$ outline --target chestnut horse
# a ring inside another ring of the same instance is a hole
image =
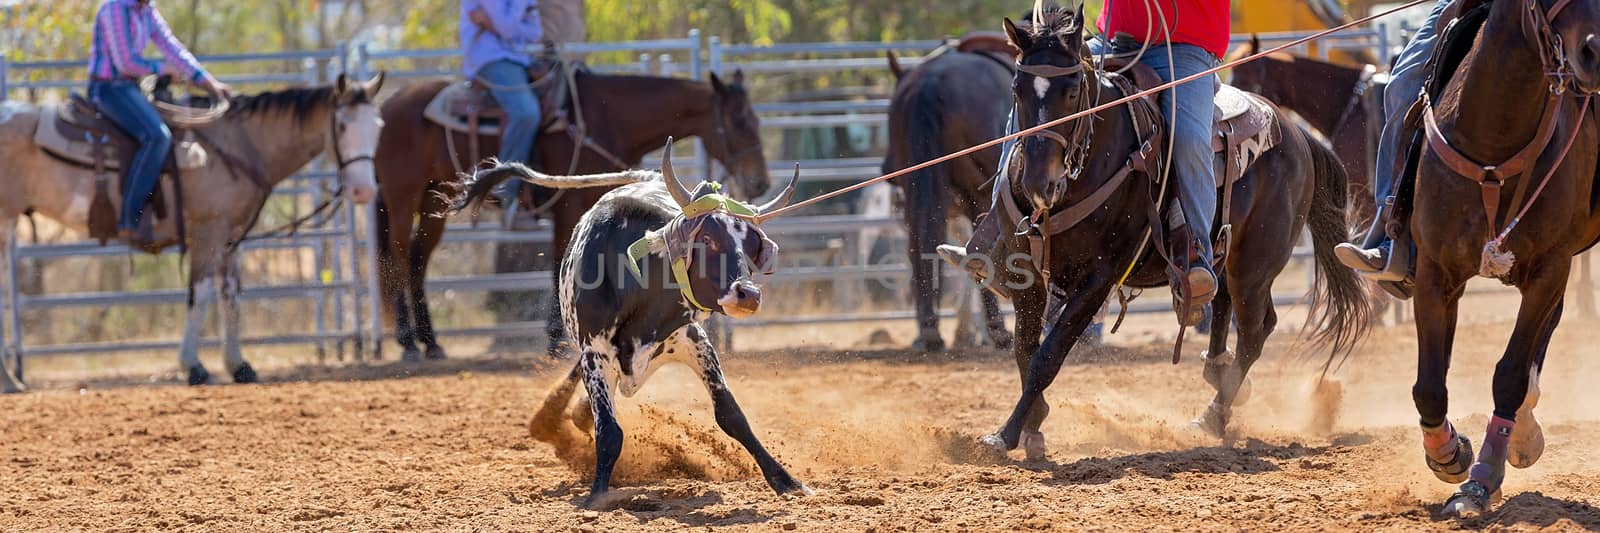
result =
[[[402,346],[404,360],[417,360],[423,356],[416,343],[426,345],[426,358],[437,359],[446,356],[433,330],[424,285],[429,259],[443,236],[449,203],[460,183],[455,168],[472,169],[479,163],[464,153],[453,163],[445,140],[446,130],[424,117],[423,109],[451,80],[430,80],[405,87],[381,105],[385,126],[376,154],[380,198],[378,206],[380,284],[385,308],[394,316],[397,342]],[[574,85],[591,141],[630,167],[638,167],[645,155],[660,148],[668,138],[700,137],[708,155],[731,172],[725,188],[733,197],[749,200],[765,193],[770,185],[757,119],[744,86],[742,72],[735,72],[729,84],[712,75],[709,83],[678,78],[577,72]],[[574,136],[544,133],[534,142],[542,168],[555,172],[584,174],[622,170],[595,149],[582,149],[574,166]],[[609,188],[567,190],[549,209],[554,228],[552,251],[558,265],[577,221]],[[483,137],[482,150],[488,155],[498,151],[498,137]],[[553,344],[560,336],[560,320],[549,320],[547,328]],[[535,204],[548,202],[547,189],[535,192]],[[453,134],[455,146],[468,146],[464,134]]]
[[[1553,332],[1561,318],[1573,257],[1600,241],[1600,176],[1597,170],[1600,136],[1592,100],[1600,86],[1600,0],[1503,0],[1468,9],[1443,33],[1434,61],[1436,77],[1406,120],[1424,133],[1401,136],[1415,141],[1402,169],[1418,169],[1414,186],[1401,185],[1401,199],[1389,229],[1404,238],[1407,229],[1415,244],[1414,305],[1418,352],[1418,375],[1412,393],[1420,418],[1426,462],[1438,479],[1450,483],[1464,482],[1443,508],[1446,514],[1473,515],[1487,511],[1501,490],[1506,464],[1526,469],[1541,457],[1545,441],[1532,411],[1539,401],[1539,378]],[[1471,443],[1449,424],[1447,382],[1459,304],[1467,282],[1475,276],[1491,277],[1518,288],[1522,297],[1512,336],[1492,375],[1494,408],[1475,464]],[[1460,70],[1446,82],[1440,74],[1459,62]],[[1470,45],[1464,55],[1452,53]]]

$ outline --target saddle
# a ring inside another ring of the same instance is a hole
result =
[[[42,106],[33,141],[45,152],[65,162],[94,170],[96,174],[95,192],[89,207],[88,226],[90,237],[99,240],[102,245],[117,237],[116,224],[125,175],[118,171],[128,168],[139,145],[135,140],[101,112],[94,103],[77,94],[72,94],[68,103]],[[163,174],[169,178],[159,182],[150,201],[151,213],[159,220],[180,218],[182,207],[176,180],[180,171],[198,169],[207,165],[209,155],[205,147],[194,138],[193,132],[169,123],[169,127],[174,133],[173,149],[163,163]],[[112,173],[118,176],[118,185],[113,191],[109,184]],[[146,243],[158,249],[171,243]],[[170,196],[173,200],[171,206],[166,199]]]
[[[1221,84],[1214,99],[1212,148],[1217,157],[1215,175],[1219,189],[1238,181],[1260,156],[1277,145],[1282,138],[1276,109],[1272,104],[1260,96],[1240,90],[1230,85]],[[1141,91],[1164,83],[1150,67],[1141,63],[1136,63],[1128,68],[1136,88]],[[1127,67],[1126,58],[1112,58],[1107,60],[1107,68],[1113,70]],[[1156,117],[1163,117],[1156,98],[1143,98],[1145,105],[1155,106]]]
[[[506,114],[487,86],[472,80],[446,85],[425,107],[424,117],[450,131],[471,135],[497,136],[501,134],[501,121]],[[568,69],[572,69],[571,79],[588,71],[583,65],[558,62],[546,75],[536,80],[530,80],[530,86],[541,104],[541,132],[564,131],[572,102]]]
[[[961,52],[997,54],[1014,60],[1020,54],[1020,50],[1015,47],[1003,32],[985,31],[974,31],[963,36],[955,43],[955,49]]]

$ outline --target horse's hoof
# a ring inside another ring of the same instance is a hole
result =
[[[441,345],[434,344],[427,347],[424,357],[429,360],[442,360],[446,358],[446,354]]]
[[[992,433],[980,438],[978,441],[980,447],[1002,454],[1004,454],[1011,449],[1007,446],[1003,438],[999,433]]]
[[[1026,461],[1045,461],[1047,448],[1045,438],[1042,432],[1034,431],[1023,431],[1021,435],[1021,439],[1020,446],[1024,449]]]
[[[1541,426],[1530,411],[1519,414],[1509,440],[1509,454],[1508,461],[1512,466],[1520,469],[1531,467],[1541,458],[1545,445],[1545,441]]]
[[[945,350],[945,344],[942,338],[937,335],[919,337],[911,345],[912,350],[929,353],[941,352]]]
[[[779,495],[785,495],[792,494],[800,496],[814,496],[814,491],[801,482],[795,479],[791,476],[786,476],[780,479],[773,479],[769,480],[769,486]]]
[[[1200,417],[1191,422],[1191,427],[1203,431],[1210,436],[1220,439],[1225,438],[1229,415],[1229,409],[1218,407],[1216,403],[1212,403]]]
[[[233,382],[239,384],[257,383],[259,380],[258,375],[248,363],[244,363],[232,372]]]
[[[1466,437],[1458,434],[1456,451],[1454,457],[1447,463],[1438,462],[1425,453],[1425,459],[1429,468],[1439,480],[1448,483],[1460,483],[1466,480],[1474,460],[1473,450],[1471,441]]]
[[[7,394],[13,394],[26,392],[27,388],[25,385],[8,376],[4,380],[4,384],[3,388],[0,388],[0,393]]]
[[[404,362],[418,362],[422,360],[422,355],[420,350],[415,347],[406,347],[402,353],[401,360]]]
[[[1252,397],[1253,391],[1253,387],[1252,382],[1249,376],[1245,376],[1235,394],[1233,405],[1237,406],[1245,404]]]
[[[1442,510],[1445,515],[1466,518],[1476,517],[1488,512],[1493,503],[1499,499],[1500,493],[1499,489],[1491,491],[1477,480],[1464,483],[1457,492],[1448,499]]]
[[[1233,364],[1235,357],[1230,350],[1225,350],[1221,353],[1213,356],[1209,350],[1201,351],[1201,358],[1203,362],[1203,379],[1215,390],[1219,390],[1224,370]]]
[[[189,367],[188,372],[187,381],[188,385],[193,386],[205,385],[211,383],[211,378],[210,373],[202,366],[197,364]]]

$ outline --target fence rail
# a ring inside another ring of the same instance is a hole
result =
[[[244,344],[338,344],[357,340],[369,350],[380,347],[383,336],[373,237],[376,206],[363,210],[347,209],[296,235],[248,242],[244,250],[312,249],[318,279],[246,288],[244,299],[313,299],[316,303],[315,331],[245,338]],[[725,44],[694,29],[683,38],[613,43],[587,43],[567,45],[562,52],[578,54],[637,54],[639,62],[595,65],[601,71],[665,72],[697,79],[741,68],[751,78],[873,71],[887,72],[884,51],[908,52],[900,63],[908,68],[922,62],[921,55],[945,43],[941,40],[783,44],[767,46]],[[16,280],[18,261],[115,256],[128,253],[125,248],[84,243],[17,245],[8,258],[7,352],[14,358],[120,351],[171,349],[176,341],[152,340],[24,346],[20,329],[22,315],[29,311],[68,307],[181,303],[186,295],[179,289],[62,294],[19,295]],[[307,52],[215,55],[200,58],[209,64],[277,63],[302,65],[301,72],[267,72],[222,76],[228,83],[248,85],[327,81],[339,69],[366,78],[381,68],[394,80],[453,75],[457,50],[382,50],[360,43]],[[899,232],[899,218],[884,213],[783,218],[770,222],[769,231],[778,236],[829,235],[842,237],[856,248],[843,254],[845,264],[789,268],[774,283],[832,280],[837,283],[906,279],[910,272],[905,264],[862,264],[855,260],[867,257],[861,237],[866,230],[893,236]],[[808,102],[757,102],[755,107],[768,134],[816,128],[851,127],[883,129],[889,102],[883,90],[855,91],[856,97]],[[0,97],[82,86],[82,61],[8,62],[0,56]],[[431,292],[550,289],[548,271],[508,274],[437,276],[427,281]],[[803,183],[854,181],[877,174],[880,160],[868,155],[800,160]],[[452,224],[446,233],[445,243],[549,243],[549,227],[526,232]],[[1322,55],[1336,49],[1367,49],[1386,62],[1390,46],[1381,28],[1339,33],[1318,47]],[[296,202],[319,201],[325,193],[320,185],[333,176],[320,161],[275,193]],[[910,318],[908,311],[880,313],[845,313],[756,320],[752,324],[786,324]],[[542,332],[543,322],[527,321],[480,327],[440,328],[441,336],[535,334]],[[712,168],[698,144],[687,167],[708,175]],[[1258,36],[1267,44],[1298,38],[1305,33],[1271,33]],[[797,161],[770,161],[772,175],[785,177]],[[1249,36],[1234,36],[1234,43],[1246,42]],[[644,166],[658,165],[652,157]]]

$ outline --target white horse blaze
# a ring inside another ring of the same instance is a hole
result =
[[[1037,97],[1041,100],[1045,98],[1051,83],[1047,78],[1035,76],[1033,84]]]

